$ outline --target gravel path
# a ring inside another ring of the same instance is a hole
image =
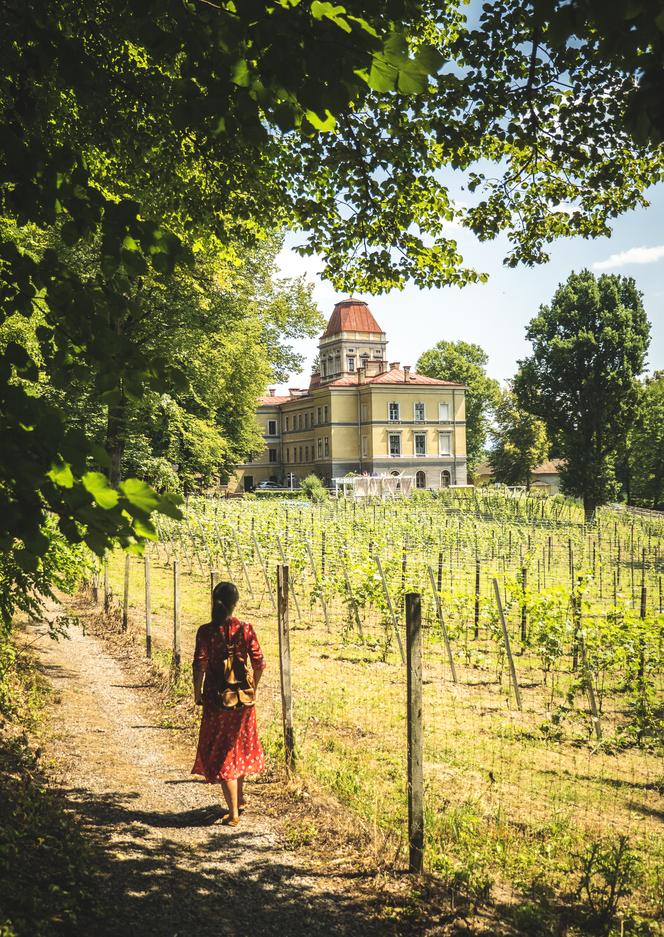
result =
[[[55,691],[52,697],[51,735],[46,752],[54,761],[68,804],[83,826],[104,843],[104,868],[100,877],[101,905],[106,910],[98,933],[104,937],[139,935],[143,937],[177,937],[185,935],[225,937],[314,934],[394,934],[394,925],[377,919],[353,890],[350,879],[305,866],[296,854],[286,852],[264,820],[250,809],[237,829],[221,827],[220,789],[193,779],[189,772],[194,754],[174,739],[178,733],[157,725],[148,698],[149,688],[132,682],[131,672],[109,654],[102,640],[82,633],[80,626],[70,627],[70,640],[53,642],[43,625],[33,627],[38,658]]]

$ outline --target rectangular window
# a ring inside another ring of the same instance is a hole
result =
[[[425,404],[422,402],[416,402],[414,405],[414,420],[417,422],[423,422],[425,419]]]
[[[439,454],[442,456],[451,454],[451,433],[447,432],[440,432],[439,435]]]
[[[324,437],[324,453],[325,457],[329,457],[329,437],[325,436],[327,437]]]
[[[285,430],[288,431],[289,431],[289,418],[287,415],[285,418]]]
[[[400,417],[400,407],[398,403],[394,402],[389,402],[388,407],[388,421],[399,421]]]
[[[305,448],[305,462],[308,463],[309,461],[309,448],[307,445]]]
[[[361,421],[365,423],[368,419],[368,406],[366,403],[362,403],[361,406]]]
[[[355,370],[355,357],[353,356],[348,356],[347,359],[348,371],[350,372],[354,372]]]
[[[277,420],[268,420],[268,436],[277,436]]]
[[[294,447],[293,450],[293,463],[297,463],[297,447]]]
[[[323,409],[324,415],[324,422],[327,423],[328,421],[328,407],[326,404]]]
[[[322,458],[323,450],[323,441],[322,437],[317,440],[317,454],[318,458]]]
[[[449,422],[449,404],[440,402],[439,405],[439,422]]]
[[[389,434],[389,453],[390,457],[401,457],[401,435],[397,433],[393,434]]]
[[[277,461],[277,450],[273,448],[268,449],[269,455],[269,462],[272,463],[276,463]]]
[[[426,456],[426,433],[414,433],[414,454],[417,456]]]
[[[382,357],[382,353],[380,349],[375,349],[373,353],[374,358],[379,359],[383,358]]]
[[[301,445],[299,448],[299,462],[302,463],[303,461],[303,448]]]
[[[322,411],[321,407],[317,407],[317,422],[320,426],[322,415]]]
[[[309,424],[309,416],[308,412],[304,414],[304,428],[308,430]]]
[[[361,452],[362,458],[368,458],[368,436],[361,436]]]
[[[286,463],[290,463],[290,451],[288,447],[286,450]]]

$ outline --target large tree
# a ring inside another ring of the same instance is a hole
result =
[[[494,479],[507,485],[524,485],[529,489],[533,470],[549,456],[550,445],[545,426],[542,420],[521,408],[511,387],[502,391],[500,399],[495,409],[495,425],[492,431],[494,442],[489,454],[489,460],[494,472]]]
[[[647,379],[641,389],[638,412],[629,441],[629,467],[631,500],[636,504],[659,510],[664,510],[664,372],[660,371]]]
[[[586,270],[572,275],[556,291],[550,306],[542,306],[538,314],[530,323],[526,333],[533,346],[533,355],[520,362],[514,386],[520,405],[544,421],[556,451],[564,460],[561,477],[564,490],[583,499],[586,518],[591,521],[597,507],[615,497],[619,488],[616,473],[617,461],[626,448],[626,441],[637,412],[638,396],[638,379],[644,368],[649,339],[650,326],[634,280],[616,275],[603,275],[598,278]]]
[[[471,473],[483,457],[492,410],[500,400],[500,388],[498,382],[486,374],[488,356],[479,345],[462,341],[453,341],[441,340],[432,348],[422,354],[417,363],[417,371],[430,377],[462,383],[467,387],[466,396],[466,444],[469,472]]]
[[[65,244],[100,244],[99,273],[83,278],[66,253],[55,249],[33,258],[8,237],[0,242],[0,315],[41,316],[35,347],[15,340],[0,366],[0,511],[6,523],[0,546],[27,570],[36,570],[47,541],[41,531],[50,511],[67,537],[101,550],[118,538],[126,546],[141,540],[152,508],[170,509],[143,485],[125,482],[119,491],[103,482],[104,456],[88,437],[72,430],[58,401],[31,392],[28,385],[49,382],[64,392],[86,371],[109,406],[165,391],[178,375],[147,347],[133,340],[124,326],[141,311],[138,300],[146,277],[163,278],[203,246],[233,260],[275,228],[301,230],[306,251],[319,251],[335,285],[376,292],[413,282],[426,287],[476,280],[479,274],[466,268],[445,222],[456,219],[484,239],[505,232],[512,243],[509,263],[542,261],[547,243],[559,235],[605,233],[612,216],[644,201],[643,191],[661,174],[661,152],[636,138],[626,116],[638,85],[629,66],[606,58],[591,40],[561,44],[549,10],[511,0],[486,3],[477,29],[468,30],[456,0],[433,6],[419,0],[348,0],[343,6],[314,0],[232,2],[189,0],[5,0],[0,9],[3,54],[0,72],[0,213],[13,222],[58,230]],[[468,209],[456,205],[439,169],[465,170],[475,199]],[[111,415],[108,446],[117,452],[122,420]],[[486,175],[472,170],[488,161],[497,167]]]

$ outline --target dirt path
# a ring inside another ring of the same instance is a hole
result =
[[[148,699],[149,687],[134,683],[130,672],[110,654],[101,640],[72,625],[69,641],[50,641],[44,624],[32,627],[36,650],[45,673],[54,688],[48,756],[52,757],[70,810],[97,841],[103,842],[104,867],[99,881],[104,912],[98,933],[107,937],[138,935],[145,937],[283,935],[340,934],[394,934],[396,926],[368,909],[348,878],[312,868],[281,847],[277,835],[250,809],[238,829],[221,827],[220,790],[190,777],[191,753],[171,740],[175,733],[156,724]]]

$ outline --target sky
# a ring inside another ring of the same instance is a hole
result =
[[[362,295],[388,339],[388,360],[414,367],[419,356],[441,339],[477,342],[489,355],[488,373],[502,382],[514,375],[518,360],[531,352],[524,334],[528,323],[536,314],[541,304],[549,304],[558,285],[572,273],[587,268],[598,274],[613,273],[634,277],[652,327],[647,370],[664,369],[664,183],[649,189],[650,206],[626,213],[613,222],[611,236],[595,239],[571,238],[554,242],[549,248],[550,262],[536,267],[506,268],[502,262],[508,247],[504,237],[489,243],[479,243],[472,233],[457,227],[453,233],[466,263],[489,274],[488,283],[424,290],[412,286],[381,296]],[[329,319],[335,302],[343,297],[318,276],[319,265],[315,258],[300,258],[291,248],[299,239],[290,236],[278,258],[282,276],[306,275],[314,284],[314,297],[322,314]],[[293,347],[306,358],[302,374],[294,374],[279,388],[308,386],[312,361],[317,351],[318,339],[296,342]]]

